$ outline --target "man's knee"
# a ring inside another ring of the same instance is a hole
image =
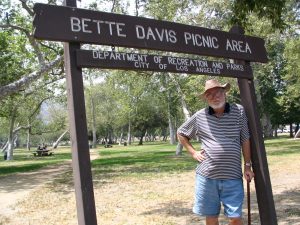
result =
[[[242,225],[242,219],[240,218],[230,218],[230,225]]]
[[[215,217],[206,217],[206,225],[219,225],[218,217],[217,216]]]

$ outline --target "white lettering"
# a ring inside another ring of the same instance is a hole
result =
[[[229,49],[229,47],[231,51],[233,51],[233,47],[232,47],[230,42],[227,38],[226,47],[227,52]]]
[[[92,31],[90,30],[85,29],[88,27],[88,23],[87,25],[86,22],[90,22],[91,20],[92,19],[82,18],[82,31],[85,33],[92,33]]]
[[[246,43],[246,50],[245,50],[248,54],[248,51],[251,55],[252,53],[252,52],[247,42]]]
[[[94,50],[93,51],[93,58],[96,59],[99,57],[98,51]]]
[[[216,37],[212,37],[212,40],[211,38],[213,48],[217,49],[218,47],[219,49],[219,46],[217,42],[218,42],[218,39]]]
[[[121,33],[123,29],[121,26],[123,26],[124,28],[125,24],[123,23],[116,23],[117,33],[118,36],[121,37],[126,37],[126,34],[123,34]]]
[[[196,67],[196,72],[208,74],[218,74],[222,73],[220,71],[220,69],[204,68],[200,67]]]
[[[165,30],[163,29],[162,28],[161,33],[156,27],[155,29],[156,33],[158,37],[161,42],[164,41]]]
[[[110,52],[105,51],[103,54],[105,59],[110,55]]]
[[[167,64],[159,64],[159,69],[166,69],[167,68]]]
[[[185,44],[188,45],[188,41],[192,39],[191,34],[187,32],[184,32],[184,34]]]
[[[136,25],[135,30],[136,28],[136,37],[139,39],[144,39],[158,41],[163,42],[167,42],[176,43],[177,41],[176,33],[175,31],[162,28],[163,29],[154,28],[150,27],[144,28],[144,27],[140,25]]]
[[[144,39],[145,37],[145,31],[143,26],[137,25],[136,26],[136,35],[138,39]]]
[[[115,54],[116,53],[112,52],[110,54],[110,59],[114,59],[115,60],[116,59]]]
[[[213,68],[223,69],[223,64],[220,62],[213,62],[212,65]]]
[[[228,63],[226,65],[227,69],[233,70],[244,71],[244,67],[245,66],[236,64]]]
[[[149,63],[141,62],[134,62],[134,66],[137,68],[149,68]]]
[[[162,58],[162,56],[154,56],[153,58],[155,63],[160,63]]]
[[[244,53],[248,53],[252,54],[252,52],[248,43],[247,42],[232,40],[231,41],[227,39],[226,46],[226,50],[229,51],[227,50],[234,51]]]
[[[106,25],[107,23],[109,27],[109,32],[111,36],[113,35],[112,28],[113,30],[112,25],[117,24],[115,22],[107,21],[105,21]]]
[[[176,33],[175,31],[171,30],[170,30],[168,34],[169,34],[169,41],[172,43],[176,43],[177,42]]]
[[[72,32],[77,32],[81,31],[80,21],[79,19],[75,17],[71,17],[70,20],[71,18],[71,28]]]
[[[207,61],[198,60],[194,60],[196,65],[199,67],[208,67],[208,65]]]
[[[155,40],[156,40],[155,36],[151,28],[152,27],[148,27],[147,34],[147,40],[149,40],[150,39],[150,35],[154,41]]]
[[[186,45],[191,44],[194,46],[210,48],[215,48],[215,49],[219,48],[218,40],[216,37],[208,36],[197,34],[193,34],[188,32],[184,32],[184,36],[185,42]]]
[[[92,22],[96,23],[97,27],[97,33],[100,34],[101,32],[101,28],[100,24],[103,23],[104,23],[104,21],[98,20],[93,20]]]
[[[187,66],[177,65],[176,66],[176,70],[179,71],[188,71],[188,70]]]
[[[239,51],[238,46],[238,42],[236,40],[232,40],[232,46],[234,51]]]

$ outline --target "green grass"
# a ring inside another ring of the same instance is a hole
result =
[[[102,149],[99,151],[100,159],[96,160],[92,163],[93,167],[93,171],[95,175],[100,175],[107,178],[117,176],[137,176],[141,177],[146,176],[157,176],[158,174],[175,173],[179,173],[185,171],[189,171],[195,169],[196,163],[184,149],[183,156],[177,157],[175,155],[176,146],[165,143],[156,143],[149,144],[147,143],[142,146],[132,146],[124,147],[115,146],[109,149]],[[268,160],[272,165],[276,165],[280,156],[283,159],[289,159],[291,158],[300,159],[300,140],[294,140],[287,137],[280,137],[280,138],[265,140],[265,144]]]
[[[153,174],[164,173],[177,173],[194,169],[197,163],[185,152],[182,156],[175,156],[176,146],[165,143],[151,143],[150,145],[146,144],[142,146],[129,146],[125,147],[121,146],[115,146],[109,149],[103,149],[99,151],[100,157],[92,162],[93,170],[95,174],[106,174],[106,176],[118,175],[127,176],[145,176]]]
[[[115,145],[111,148],[104,148],[101,145],[97,150],[99,153],[100,157],[92,162],[93,171],[94,175],[100,175],[105,177],[122,176],[156,176],[160,174],[177,173],[193,170],[196,166],[196,162],[191,157],[184,149],[183,156],[175,156],[176,147],[177,146],[162,142],[154,142],[150,143],[146,143],[142,146],[133,145],[129,146],[121,146]],[[32,153],[22,149],[16,149],[14,153],[14,161],[4,161],[2,156],[0,160],[0,176],[13,173],[31,171],[39,169],[46,166],[61,163],[67,160],[71,159],[71,152],[70,148],[60,148],[54,151],[54,156],[44,157],[34,157]],[[294,140],[287,137],[282,137],[278,138],[265,140],[265,144],[269,163],[275,164],[279,161],[278,158],[283,159],[300,159],[300,140]],[[195,144],[195,148],[199,148],[199,144]]]
[[[286,137],[279,137],[281,138],[271,139],[265,140],[265,144],[266,150],[268,156],[286,156],[296,154],[300,154],[300,140],[298,139],[294,139]]]
[[[14,151],[13,160],[9,161],[4,161],[3,156],[4,155],[0,155],[2,156],[0,162],[0,176],[21,172],[25,172],[37,170],[46,166],[61,163],[67,160],[71,160],[71,152],[70,148],[59,148],[53,151],[54,155],[50,156],[38,157],[34,157],[33,154],[34,150],[30,151],[23,149],[15,149]]]

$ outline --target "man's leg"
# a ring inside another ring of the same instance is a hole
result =
[[[242,225],[242,209],[244,196],[244,192],[242,179],[237,179],[233,180],[224,180],[223,183],[222,193],[221,198],[223,203],[225,216],[227,216],[229,220],[229,224],[232,225]]]
[[[206,225],[219,225],[218,217],[206,217]]]
[[[229,222],[230,220],[230,225],[242,225],[242,219],[240,218],[230,218]]]

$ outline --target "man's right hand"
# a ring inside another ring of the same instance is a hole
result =
[[[195,151],[192,155],[192,157],[196,160],[200,162],[204,161],[206,159],[205,154],[205,150],[202,149],[201,151]]]

